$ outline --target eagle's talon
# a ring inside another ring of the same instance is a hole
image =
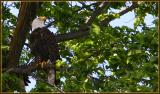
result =
[[[42,69],[43,68],[45,68],[43,67],[47,65],[47,63],[48,62],[44,61],[40,64]]]
[[[55,61],[60,58],[59,55],[59,50],[57,41],[55,36],[54,33],[50,32],[50,30],[46,27],[44,23],[45,23],[45,18],[43,17],[38,17],[33,20],[32,25],[31,23],[32,28],[30,36],[30,46],[31,52],[36,59],[37,64],[36,65],[42,69],[53,70],[54,68],[52,67],[56,67],[55,65]],[[56,70],[51,72],[53,76],[48,75],[48,81],[52,83],[53,84],[55,83],[56,75]],[[52,80],[53,78],[53,82]],[[48,60],[50,61],[47,61]]]

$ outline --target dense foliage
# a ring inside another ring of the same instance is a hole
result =
[[[118,26],[114,27],[109,24],[105,26],[100,26],[100,22],[106,18],[115,17],[115,19],[119,19],[121,17],[111,10],[115,10],[119,11],[123,8],[127,8],[133,2],[114,2],[105,8],[103,12],[94,19],[94,21],[90,27],[89,36],[76,39],[69,40],[59,43],[61,59],[57,61],[57,67],[60,71],[57,73],[57,77],[61,79],[60,83],[57,87],[65,92],[153,92],[158,91],[158,33],[157,29],[158,23],[158,3],[154,2],[139,2],[138,8],[132,9],[135,14],[134,25],[134,29],[126,26]],[[41,7],[38,12],[37,16],[44,16],[48,17],[48,22],[54,20],[55,22],[50,29],[55,28],[57,34],[67,33],[72,32],[76,32],[81,25],[91,16],[94,10],[98,7],[99,3],[95,2],[91,2],[43,2]],[[2,3],[2,47],[1,45],[2,53],[2,59],[3,71],[7,67],[9,46],[9,41],[12,37],[12,34],[16,27],[17,17],[9,10],[14,9],[20,9],[20,2],[11,2],[7,1]],[[2,81],[3,91],[21,91],[22,87],[19,85],[20,78],[13,74],[12,75],[5,72],[2,75]],[[52,92],[59,91],[55,88],[41,81],[37,80],[36,86],[30,92]],[[24,46],[24,48],[21,53],[20,64],[23,64],[31,61],[33,56],[32,56],[28,47]],[[144,20],[148,13],[154,17],[153,26],[147,26]],[[46,78],[46,74],[44,70],[42,70],[34,73],[40,78],[44,79]]]

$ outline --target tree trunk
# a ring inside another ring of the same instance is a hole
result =
[[[18,20],[15,31],[14,30],[13,40],[11,42],[9,53],[9,59],[8,66],[11,67],[15,66],[15,65],[19,64],[19,60],[23,46],[25,42],[27,33],[29,32],[30,28],[30,24],[32,20],[36,17],[36,10],[38,3],[28,2],[21,2],[21,5],[18,17]]]
[[[31,24],[30,26],[30,24],[32,20],[36,17],[36,13],[39,3],[33,2],[21,2],[21,6],[19,12],[18,19],[15,31],[14,30],[13,41],[12,39],[9,51],[9,61],[7,65],[9,67],[13,67],[19,64],[19,61],[22,50],[24,44],[26,39],[26,36],[29,32]],[[23,82],[19,85],[23,88],[24,91],[24,85],[25,87],[23,80],[23,78],[21,82]]]

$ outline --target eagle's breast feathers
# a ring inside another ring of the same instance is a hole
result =
[[[31,52],[35,57],[39,57],[43,60],[47,61],[49,59],[52,61],[54,61],[58,59],[59,59],[58,48],[57,42],[55,38],[55,35],[46,28],[38,28],[36,29],[31,33],[30,38],[30,44]]]

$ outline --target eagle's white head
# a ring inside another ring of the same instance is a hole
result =
[[[32,31],[33,31],[38,28],[44,27],[46,25],[44,23],[46,19],[46,17],[44,17],[40,16],[40,17],[35,18],[32,23]]]

